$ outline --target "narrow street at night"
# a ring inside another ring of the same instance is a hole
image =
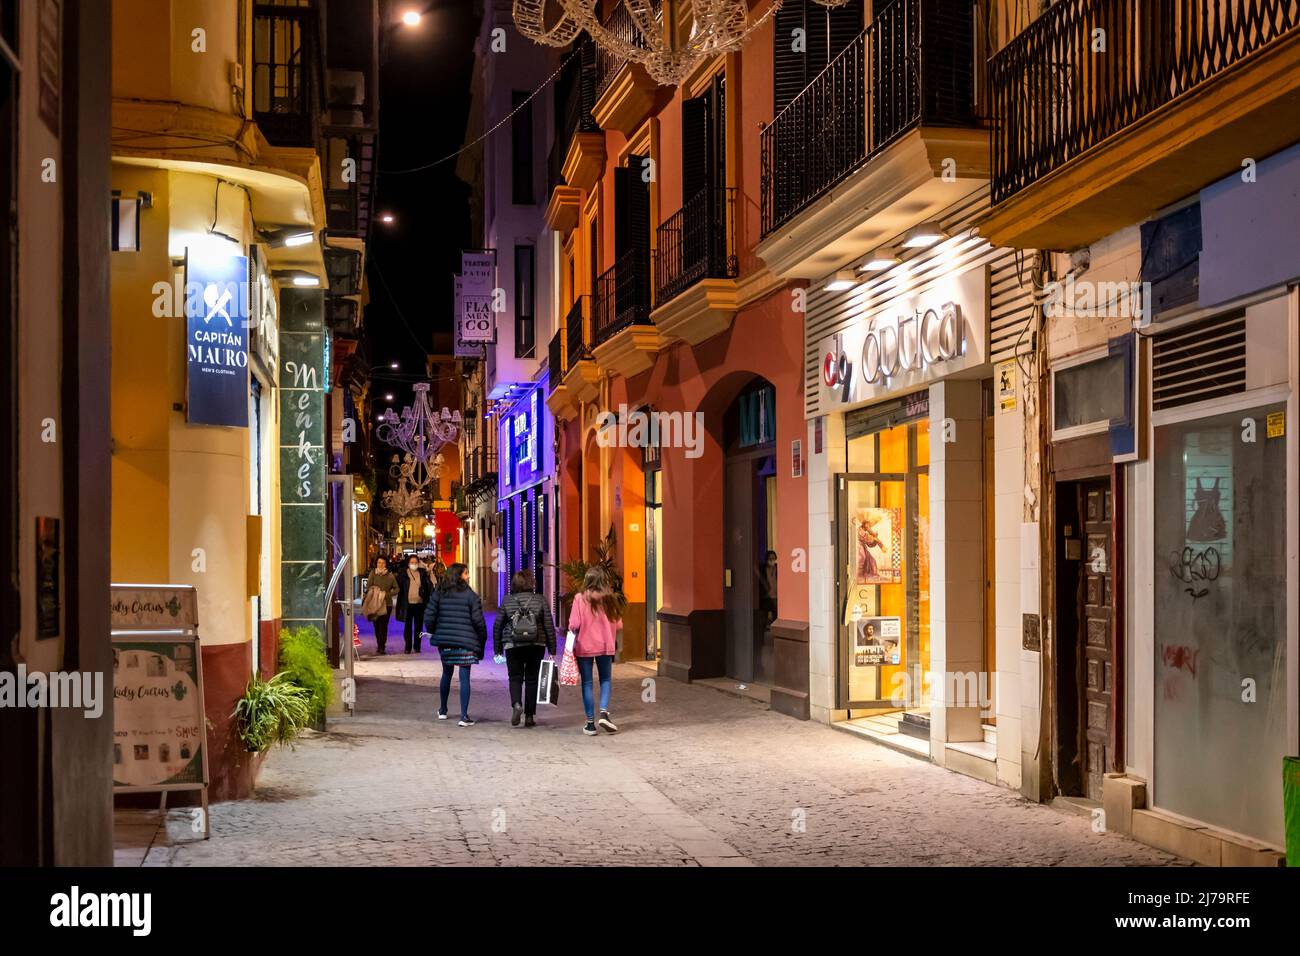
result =
[[[1095,833],[1088,815],[1028,803],[1017,794],[933,767],[915,758],[814,723],[788,721],[754,701],[708,687],[652,679],[644,665],[616,665],[613,698],[620,733],[590,739],[581,734],[581,709],[572,692],[555,709],[544,709],[535,728],[511,727],[504,668],[488,664],[476,679],[470,712],[478,722],[468,729],[433,719],[438,666],[427,652],[368,659],[358,665],[358,715],[269,756],[252,798],[219,804],[212,810],[212,839],[193,833],[191,809],[173,809],[161,828],[156,810],[118,813],[116,863],[120,866],[424,866],[445,865],[800,866],[1169,866],[1185,862],[1119,835]],[[644,702],[651,678],[655,701]]]
[[[462,922],[555,949],[573,936],[671,946],[668,928],[730,935],[729,945],[778,945],[767,925],[791,930],[800,946],[910,946],[932,934],[1017,953],[1152,928],[1210,935],[1220,949],[1291,928],[1300,838],[1300,0],[0,0],[0,397],[0,799],[0,928],[226,945],[352,948]]]

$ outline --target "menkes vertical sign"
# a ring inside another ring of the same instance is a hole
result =
[[[324,292],[318,289],[286,289],[281,292],[280,373],[280,427],[282,618],[285,627],[314,626],[325,635],[326,515],[326,474],[324,432]]]

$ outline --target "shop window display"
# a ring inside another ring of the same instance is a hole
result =
[[[852,438],[848,441],[848,469],[841,494],[841,694],[844,706],[875,711],[928,709],[930,700],[929,503],[929,448],[928,421],[923,419]]]

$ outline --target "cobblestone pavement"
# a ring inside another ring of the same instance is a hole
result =
[[[1024,801],[1017,793],[956,774],[817,723],[796,721],[715,689],[657,678],[635,664],[616,666],[611,710],[622,732],[585,738],[578,689],[565,687],[559,707],[542,709],[537,728],[510,727],[505,669],[490,662],[474,668],[473,728],[433,719],[440,663],[426,647],[424,655],[371,658],[358,665],[357,716],[330,720],[329,730],[267,757],[255,798],[213,806],[209,842],[192,833],[190,810],[173,810],[161,829],[155,813],[118,811],[118,865],[492,865],[609,864],[652,865],[1170,865],[1181,860],[1114,834],[1094,834],[1086,817]]]

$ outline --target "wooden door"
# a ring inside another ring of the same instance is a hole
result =
[[[1079,489],[1085,546],[1084,560],[1080,563],[1082,611],[1081,620],[1081,676],[1080,699],[1083,706],[1080,716],[1083,781],[1088,799],[1101,801],[1103,776],[1112,766],[1114,703],[1114,618],[1112,604],[1112,495],[1109,480],[1082,482]]]

